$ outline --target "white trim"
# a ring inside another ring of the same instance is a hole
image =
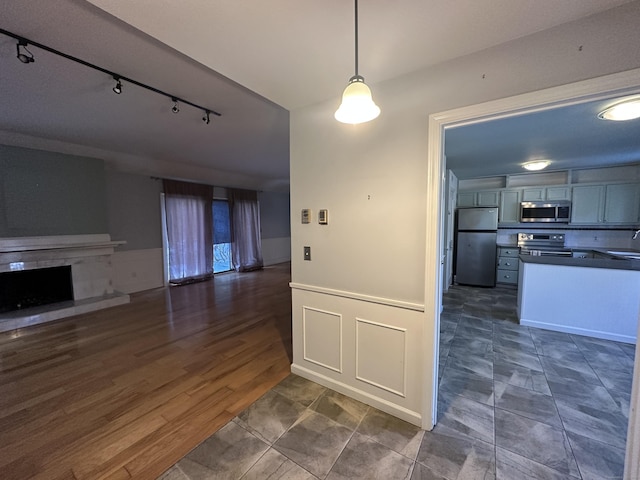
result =
[[[355,377],[356,379],[404,398],[406,398],[407,372],[408,355],[407,354],[407,340],[406,335],[407,329],[364,319],[356,317],[356,331],[355,354],[356,363],[355,366]],[[403,369],[402,390],[398,391],[369,379],[367,379],[359,375],[359,337],[360,331],[358,327],[361,323],[372,325],[383,328],[398,331],[403,333]]]
[[[564,325],[525,319],[520,319],[520,325],[566,333],[592,337],[598,338],[631,344],[636,344],[636,338],[632,336],[581,328]]]
[[[303,306],[302,327],[303,353],[303,359],[306,361],[339,373],[343,373],[343,317],[341,314],[307,306]],[[307,356],[307,352],[306,317],[306,311],[313,311],[331,316],[338,317],[339,325],[339,365],[337,368],[313,359]]]
[[[426,238],[425,287],[425,312],[434,312],[433,323],[427,319],[424,337],[425,345],[429,345],[437,335],[434,333],[439,329],[438,292],[441,248],[442,226],[439,222],[440,179],[445,172],[446,167],[443,160],[443,137],[444,129],[450,127],[478,123],[491,119],[504,118],[530,112],[547,110],[560,106],[575,104],[616,95],[626,95],[638,92],[640,88],[640,68],[623,72],[484,103],[433,114],[429,116],[427,165],[428,171],[428,185],[426,203],[427,225],[437,225],[437,229],[428,228]],[[435,424],[437,417],[437,373],[438,357],[432,359],[433,365],[432,372],[425,372],[425,387],[423,396],[424,428],[429,429],[428,419]],[[628,436],[626,465],[637,463],[640,458],[640,435]],[[638,413],[632,404],[629,423],[629,431],[637,430]],[[640,382],[638,368],[634,368],[633,398],[640,404],[637,391]],[[625,478],[631,478],[628,472]],[[437,352],[435,346],[432,351]],[[636,356],[636,362],[640,357]]]
[[[338,392],[360,401],[408,422],[419,427],[422,423],[420,413],[402,407],[396,404],[371,394],[308,369],[294,363],[291,366],[291,372]]]
[[[420,304],[385,298],[361,294],[347,291],[339,290],[292,282],[289,285],[291,289],[307,291],[357,300],[372,303],[384,305],[417,311],[424,311],[424,305]]]

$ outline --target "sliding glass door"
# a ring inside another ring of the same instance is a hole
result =
[[[213,250],[214,263],[213,268],[214,273],[226,272],[232,270],[233,266],[231,256],[231,234],[229,208],[229,204],[227,200],[216,200],[213,201],[213,220],[214,230],[213,237],[214,241]]]

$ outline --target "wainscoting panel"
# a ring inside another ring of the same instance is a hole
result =
[[[342,315],[307,307],[303,307],[303,314],[304,359],[315,364],[340,373],[342,372]]]
[[[406,329],[391,326],[356,318],[356,378],[403,397],[405,396],[406,362]]]
[[[384,299],[363,300],[361,295],[354,298],[347,292],[326,293],[312,286],[292,284],[293,357],[292,372],[417,425],[421,427],[423,402],[421,381],[427,368],[432,368],[433,358],[426,358],[423,343],[425,312],[415,310],[413,305],[406,306],[383,304]]]

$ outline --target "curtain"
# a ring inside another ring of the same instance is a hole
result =
[[[256,191],[228,189],[230,210],[232,257],[233,265],[235,270],[241,272],[259,269],[263,267],[263,261],[261,249],[260,224],[259,208]]]
[[[163,180],[166,215],[169,263],[169,274],[170,282],[176,284],[187,283],[211,277],[213,273],[213,227],[212,212],[213,186],[181,182],[170,180]]]

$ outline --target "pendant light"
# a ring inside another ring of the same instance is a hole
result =
[[[348,86],[345,89],[342,96],[342,103],[334,115],[337,120],[343,123],[355,124],[364,123],[379,117],[380,109],[373,101],[371,91],[364,81],[364,78],[358,74],[358,1],[354,0],[355,6],[355,75],[350,78]]]

